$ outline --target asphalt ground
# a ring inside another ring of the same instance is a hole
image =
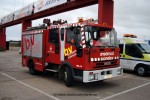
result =
[[[42,74],[34,76],[29,74],[28,68],[25,68],[21,66],[21,56],[18,51],[7,51],[5,52],[0,52],[0,100],[150,100],[150,74],[146,77],[141,77],[136,75],[132,72],[131,71],[126,72],[125,71],[123,76],[106,80],[102,82],[86,83],[87,84],[80,82],[75,82],[75,85],[72,87],[67,87],[65,86],[63,81],[59,80],[57,76],[53,76]]]

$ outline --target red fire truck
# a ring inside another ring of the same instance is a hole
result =
[[[36,27],[32,27],[28,28],[25,32],[22,33],[22,63],[23,67],[27,67],[29,68],[29,72],[33,75],[38,74],[36,73],[40,71],[43,72],[53,72],[58,73],[59,78],[64,80],[66,86],[71,86],[74,82],[74,80],[76,80],[84,82],[84,83],[98,81],[114,77],[121,76],[123,72],[121,67],[120,66],[119,54],[119,50],[117,42],[117,34],[113,27],[106,24],[106,23],[102,24],[98,24],[98,22],[91,19],[87,20],[79,19],[79,22],[71,24],[67,24],[67,21],[57,20],[59,21],[54,21],[51,23],[49,19],[45,19],[43,25]]]

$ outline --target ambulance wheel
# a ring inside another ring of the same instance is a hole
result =
[[[147,73],[147,71],[145,67],[143,66],[139,66],[136,70],[137,74],[140,76],[145,76]]]
[[[36,75],[37,73],[36,69],[35,71],[35,66],[33,62],[34,61],[29,60],[28,63],[29,73],[32,75]]]
[[[65,67],[64,74],[64,81],[66,86],[69,87],[73,85],[73,76],[70,69],[67,67]]]

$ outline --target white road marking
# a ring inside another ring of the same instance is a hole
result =
[[[137,89],[145,86],[150,85],[150,82],[149,82],[147,83],[146,83],[142,85],[129,89],[121,92],[107,97],[100,99],[98,100],[107,100],[112,98],[126,93]]]
[[[115,93],[110,92],[106,92],[107,94],[111,94],[111,95]]]
[[[62,100],[60,99],[59,99],[53,96],[42,91],[38,89],[27,84],[19,80],[17,80],[17,79],[6,74],[1,72],[2,75],[6,76],[15,81],[21,84],[34,90],[42,94],[55,100]]]

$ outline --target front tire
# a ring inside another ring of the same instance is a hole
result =
[[[147,71],[145,67],[143,66],[139,66],[136,71],[137,75],[141,76],[145,76],[147,73]]]
[[[64,74],[64,81],[66,86],[69,87],[73,85],[73,76],[70,69],[67,67],[65,67]]]

